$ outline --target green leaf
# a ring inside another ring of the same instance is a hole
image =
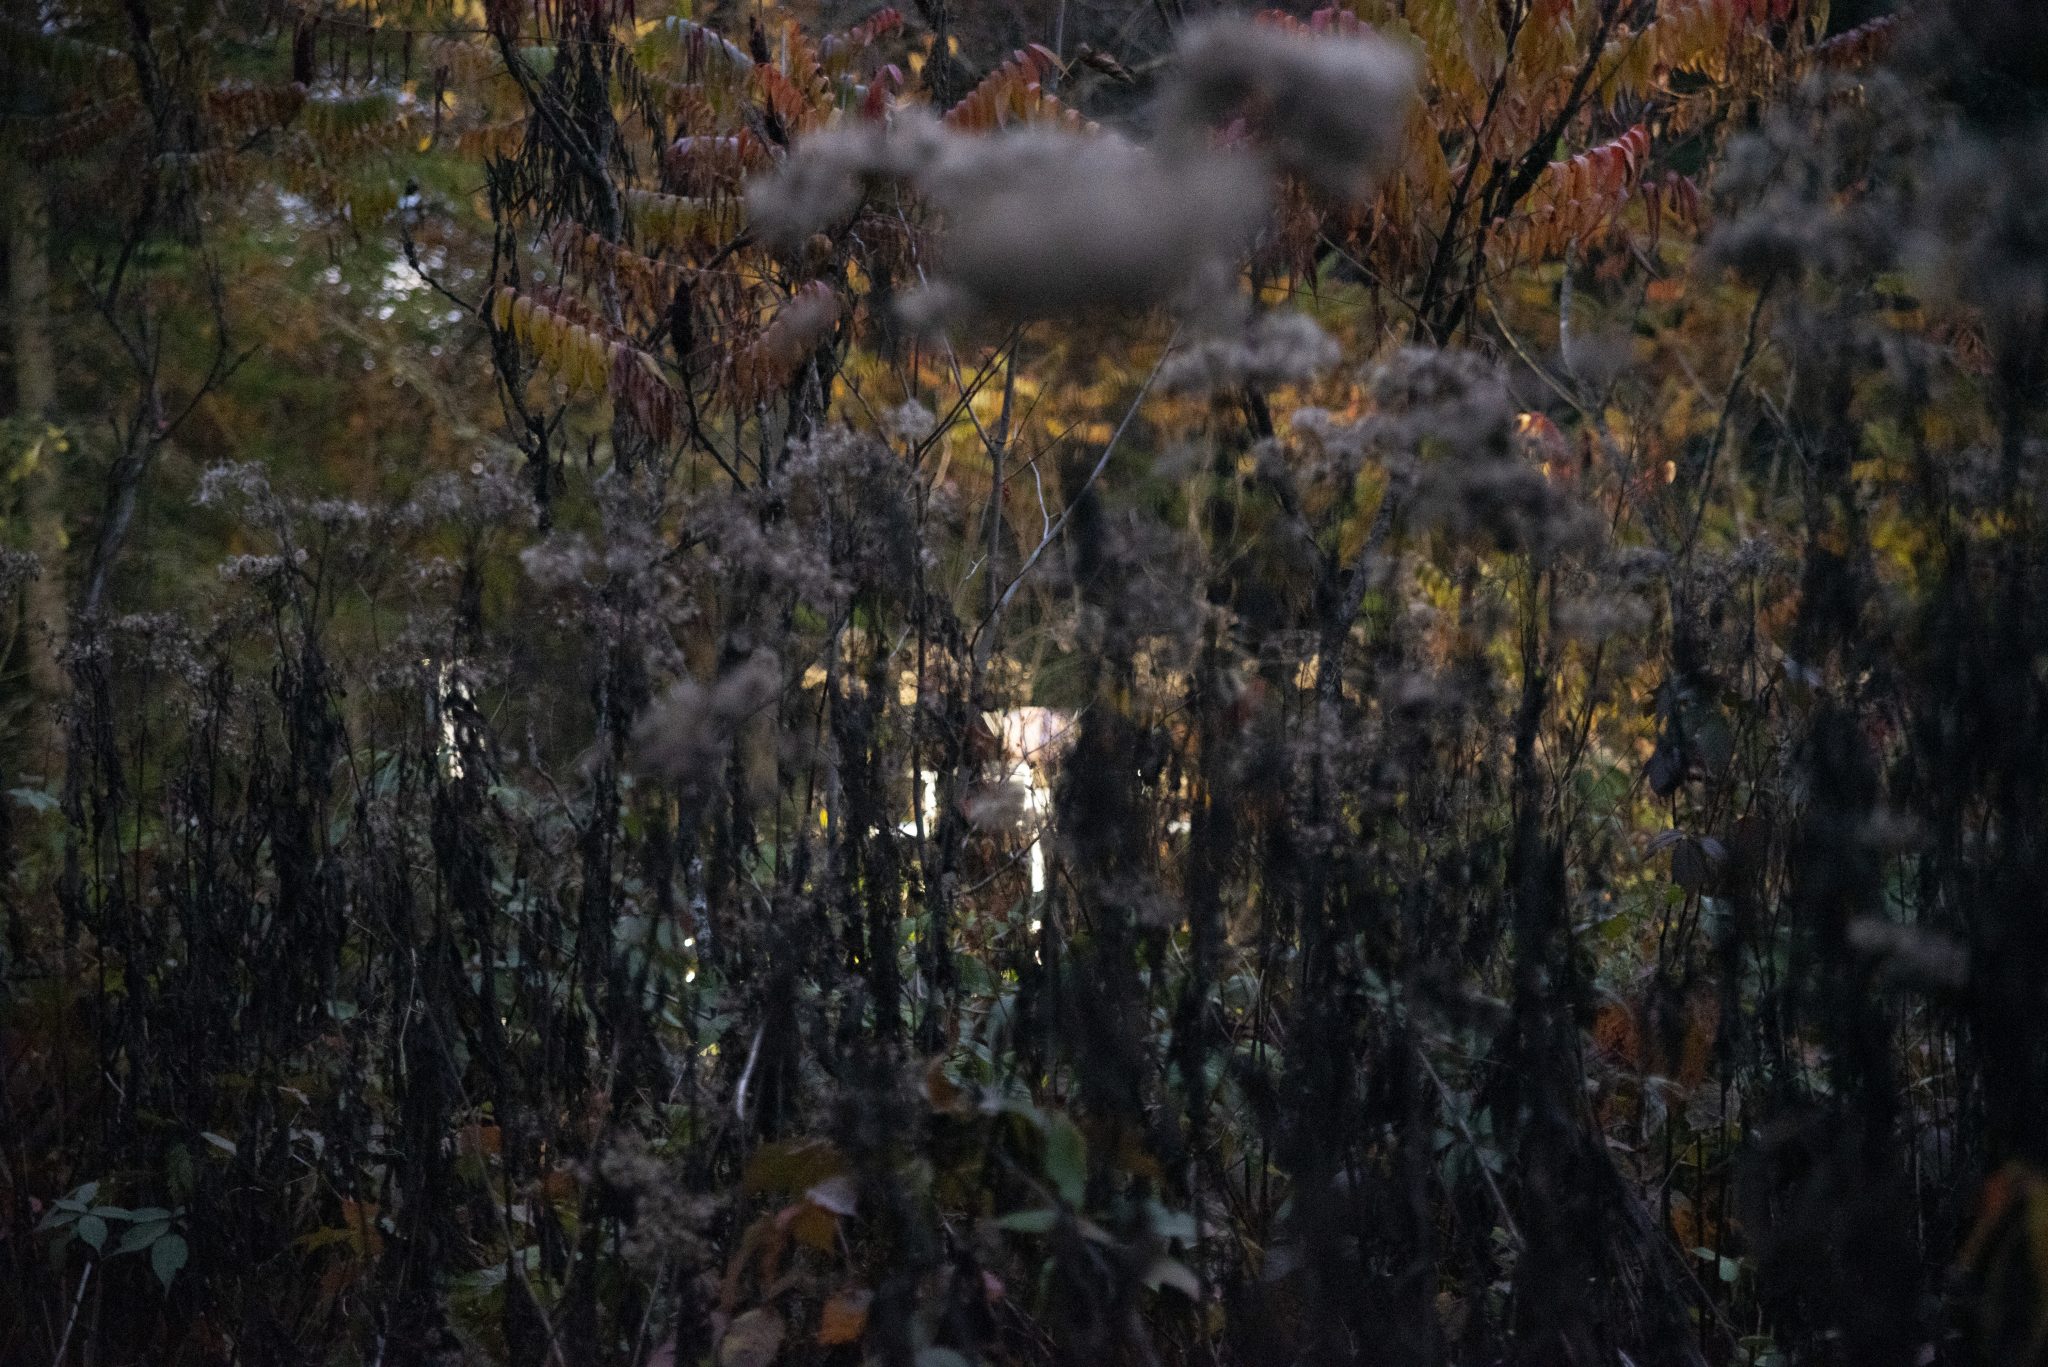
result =
[[[188,1263],[189,1251],[185,1239],[177,1234],[168,1234],[156,1240],[150,1247],[151,1266],[159,1281],[167,1291],[175,1275]]]
[[[465,1294],[482,1295],[502,1285],[508,1274],[505,1265],[492,1265],[463,1275],[455,1280],[456,1287]]]
[[[191,1151],[183,1144],[173,1144],[165,1155],[165,1169],[167,1185],[174,1199],[189,1196],[196,1182],[196,1174]]]
[[[1049,1208],[1013,1212],[998,1218],[993,1222],[996,1228],[1021,1234],[1042,1235],[1050,1233],[1057,1223],[1059,1212]]]
[[[28,807],[40,815],[55,811],[59,805],[58,800],[46,790],[23,787],[18,787],[7,790],[7,796],[20,804]]]
[[[1173,1288],[1192,1300],[1200,1301],[1200,1283],[1195,1273],[1183,1263],[1169,1258],[1158,1258],[1151,1263],[1144,1276],[1144,1285],[1155,1290],[1164,1286]]]
[[[816,1137],[766,1145],[750,1159],[743,1176],[744,1190],[753,1194],[768,1192],[802,1192],[846,1171],[846,1160],[830,1142]]]
[[[1169,1209],[1159,1202],[1148,1200],[1146,1206],[1152,1233],[1159,1238],[1193,1244],[1199,1240],[1199,1228],[1192,1212],[1178,1212]]]
[[[956,1350],[945,1347],[934,1346],[921,1349],[915,1354],[915,1367],[972,1367],[971,1360]]]
[[[1045,1136],[1045,1172],[1061,1196],[1069,1204],[1078,1207],[1084,1202],[1087,1171],[1086,1139],[1066,1116],[1055,1113],[1047,1117]]]
[[[151,1206],[134,1210],[128,1213],[127,1218],[132,1221],[144,1223],[170,1220],[175,1212],[161,1207]]]
[[[84,1184],[72,1193],[70,1199],[83,1204],[90,1204],[96,1196],[101,1184],[97,1180]]]
[[[169,1222],[160,1220],[135,1225],[126,1232],[115,1251],[118,1255],[149,1247],[169,1231]]]
[[[75,1228],[76,1237],[96,1252],[101,1251],[108,1233],[107,1223],[99,1215],[87,1214],[78,1218]]]

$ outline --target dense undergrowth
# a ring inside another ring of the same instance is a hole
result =
[[[11,209],[0,902],[0,1361],[31,1363],[1495,1363],[2014,1363],[2048,1348],[2048,572],[2039,403],[2048,359],[2048,48],[2021,3],[1857,21],[1800,0],[1391,0],[1252,23],[1155,6],[747,7],[78,3],[8,11],[0,44]]]

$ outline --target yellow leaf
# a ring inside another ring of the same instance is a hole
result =
[[[782,1217],[790,1234],[797,1242],[820,1252],[831,1253],[836,1245],[837,1219],[830,1211],[812,1201],[806,1200],[785,1208]]]

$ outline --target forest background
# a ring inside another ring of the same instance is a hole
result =
[[[2048,1352],[2048,555],[2041,400],[2048,357],[2048,25],[2022,0],[1878,10],[1817,0],[1385,0],[1251,16],[1173,0],[754,4],[592,0],[9,0],[0,27],[6,310],[0,405],[0,1361],[41,1363],[639,1364],[2022,1363]]]

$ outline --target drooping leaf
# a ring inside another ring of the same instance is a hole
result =
[[[189,1249],[184,1238],[175,1234],[167,1234],[156,1240],[149,1246],[151,1267],[161,1285],[167,1290],[178,1272],[186,1266],[189,1258]]]
[[[743,1189],[752,1194],[802,1191],[847,1171],[844,1156],[827,1139],[807,1138],[766,1145],[755,1152],[743,1174]]]
[[[1143,1278],[1144,1284],[1151,1289],[1170,1287],[1194,1301],[1201,1300],[1200,1282],[1194,1271],[1178,1260],[1162,1257],[1154,1260],[1148,1267]]]
[[[836,1174],[810,1187],[805,1194],[807,1200],[836,1216],[850,1216],[855,1213],[857,1201],[857,1187],[851,1176],[844,1174]]]
[[[1051,1208],[1042,1208],[1009,1213],[997,1218],[992,1222],[997,1228],[1015,1233],[1041,1235],[1049,1233],[1058,1224],[1059,1212]]]
[[[1062,1113],[1053,1112],[1047,1115],[1045,1130],[1045,1172],[1063,1200],[1076,1208],[1083,1204],[1088,1172],[1086,1141],[1076,1126]]]
[[[116,1253],[127,1253],[150,1247],[160,1238],[167,1234],[170,1227],[167,1221],[158,1220],[132,1226],[127,1230],[116,1249]]]

